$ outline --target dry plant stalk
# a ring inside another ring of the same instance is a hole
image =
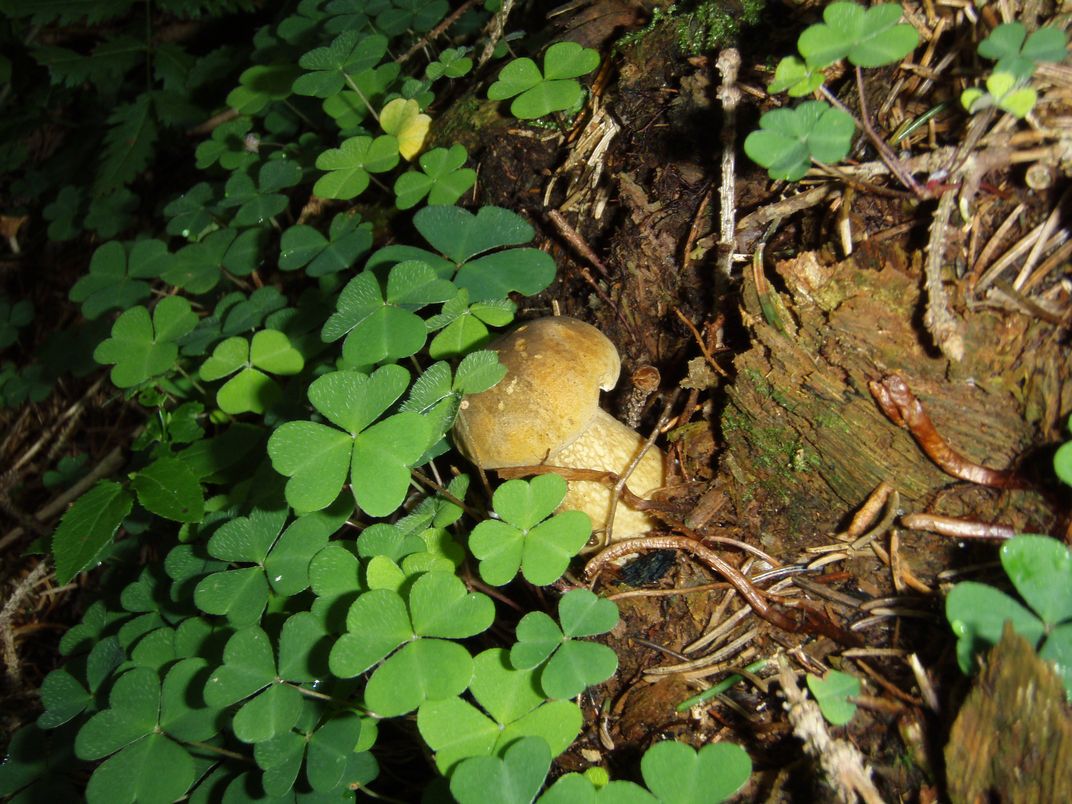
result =
[[[24,601],[31,593],[34,587],[49,575],[48,563],[42,560],[33,571],[16,585],[0,612],[0,645],[8,679],[15,687],[21,683],[21,671],[16,646],[13,626],[15,614]]]
[[[853,804],[858,798],[868,804],[882,804],[883,800],[871,779],[871,770],[856,747],[846,740],[834,739],[830,734],[817,704],[806,696],[799,687],[784,655],[779,655],[777,659],[779,682],[786,700],[787,715],[796,736],[803,741],[806,753],[818,759],[835,791],[839,802]]]

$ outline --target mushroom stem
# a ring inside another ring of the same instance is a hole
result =
[[[547,463],[566,467],[623,473],[647,443],[639,434],[599,408],[586,429],[573,442],[549,456]],[[571,480],[561,508],[581,510],[588,514],[596,531],[606,530],[613,491],[604,484],[592,481]],[[652,492],[666,484],[662,451],[652,446],[639,462],[626,482],[630,490],[639,497],[648,498]],[[613,541],[634,537],[657,527],[649,515],[618,502],[613,523]]]

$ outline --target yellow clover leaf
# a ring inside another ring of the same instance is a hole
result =
[[[398,142],[399,154],[408,161],[412,161],[422,149],[429,130],[431,119],[428,115],[421,113],[418,102],[412,99],[396,98],[385,105],[380,114],[380,123],[385,133],[394,135]]]

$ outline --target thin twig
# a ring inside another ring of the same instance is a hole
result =
[[[1003,541],[1017,536],[1017,530],[1011,526],[974,521],[927,513],[904,514],[900,519],[901,525],[912,530],[923,530],[961,540],[988,540]]]
[[[68,489],[60,494],[34,514],[34,518],[41,522],[46,522],[56,516],[72,501],[83,494],[86,490],[100,479],[119,469],[124,461],[122,447],[115,447],[86,475]],[[23,535],[25,531],[21,526],[17,526],[0,538],[0,552]]]
[[[628,479],[647,453],[653,446],[655,440],[660,433],[661,429],[669,418],[670,412],[678,397],[679,389],[676,389],[666,401],[658,421],[647,438],[644,444],[621,474],[618,480],[613,486],[605,529],[601,541],[601,546],[604,546],[612,541],[612,532],[618,501]]]
[[[470,10],[479,0],[466,0],[462,4],[414,44],[403,54],[396,59],[397,63],[402,64],[445,32],[464,14]]]
[[[860,645],[860,639],[831,621],[806,608],[794,609],[792,615],[770,605],[764,598],[764,593],[735,567],[724,560],[714,551],[688,538],[672,536],[652,536],[621,541],[608,547],[588,562],[585,569],[585,576],[591,580],[610,562],[629,554],[648,549],[669,549],[682,550],[691,553],[725,578],[732,584],[757,614],[783,630],[795,633],[815,631],[847,644]]]

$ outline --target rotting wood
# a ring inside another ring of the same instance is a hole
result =
[[[1000,643],[989,653],[973,689],[958,714],[945,749],[947,785],[951,800],[956,803],[995,800],[1006,802],[1072,802],[1072,717],[1066,704],[1064,685],[1050,664],[1039,658],[1027,641],[1013,631],[1008,621]]]
[[[861,255],[833,264],[810,251],[775,265],[789,293],[777,294],[790,319],[780,327],[765,320],[755,278],[745,271],[744,312],[754,346],[735,360],[737,378],[728,389],[729,403],[722,415],[722,432],[737,471],[736,477],[751,487],[736,493],[764,499],[771,506],[790,512],[789,528],[833,530],[842,511],[857,505],[882,481],[892,478],[906,503],[927,502],[934,492],[955,482],[931,463],[908,434],[888,421],[868,391],[868,383],[896,371],[908,380],[948,442],[973,462],[1009,467],[1042,433],[1054,438],[1060,427],[1059,413],[1072,404],[1070,369],[1053,349],[1036,348],[1057,333],[1050,324],[1022,317],[976,312],[964,320],[965,358],[955,365],[926,349],[916,322],[921,305],[918,273],[896,246],[881,244],[870,248],[873,267],[860,267]],[[1024,494],[1017,507],[1025,511],[1044,508],[1035,494]]]

